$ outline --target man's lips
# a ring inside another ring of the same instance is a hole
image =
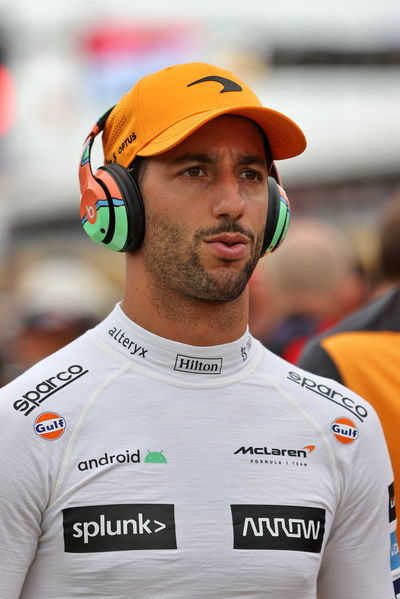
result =
[[[213,254],[222,259],[237,260],[246,255],[247,251],[247,246],[250,241],[248,237],[242,234],[236,233],[222,233],[206,239],[205,242]]]

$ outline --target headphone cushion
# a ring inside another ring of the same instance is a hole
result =
[[[268,177],[268,205],[266,225],[264,237],[264,241],[261,255],[275,251],[280,246],[284,239],[288,229],[290,218],[290,204],[286,193],[273,177]]]
[[[145,215],[143,202],[138,185],[126,168],[116,163],[114,163],[100,167],[95,176],[103,181],[107,186],[111,199],[112,205],[114,212],[114,230],[110,231],[109,238],[103,241],[103,244],[112,249],[123,252],[128,251],[132,251],[138,248],[142,242],[144,236],[145,224]],[[115,193],[116,187],[119,193]]]

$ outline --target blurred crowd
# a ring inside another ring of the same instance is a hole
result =
[[[400,191],[381,208],[381,218],[372,224],[370,238],[373,248],[368,261],[364,260],[353,244],[351,238],[333,225],[321,220],[306,218],[295,220],[290,226],[287,238],[278,251],[260,261],[250,281],[250,328],[255,337],[259,338],[267,348],[292,363],[297,363],[304,346],[314,337],[332,328],[349,315],[400,283]]]
[[[10,288],[3,301],[2,310],[0,358],[0,379],[2,386],[16,377],[34,364],[67,344],[96,324],[110,311],[119,298],[120,288],[99,267],[74,254],[51,252],[37,258],[32,263],[19,267],[18,274],[8,279]]]

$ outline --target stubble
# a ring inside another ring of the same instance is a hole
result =
[[[182,227],[164,220],[154,213],[146,217],[146,236],[143,248],[143,255],[144,265],[149,275],[154,292],[189,299],[213,302],[227,302],[237,299],[243,292],[260,256],[263,240],[264,228],[255,235],[250,231],[244,228],[235,221],[223,220],[218,227],[206,229],[198,229],[193,238],[189,238]],[[233,268],[231,262],[221,260],[221,266],[207,271],[201,263],[201,248],[204,239],[226,232],[235,233],[240,233],[249,237],[252,253],[248,260],[240,270]]]

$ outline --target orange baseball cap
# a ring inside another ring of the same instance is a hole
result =
[[[171,149],[208,121],[220,115],[227,114],[241,115],[255,121],[264,131],[268,139],[274,159],[284,159],[293,157],[303,152],[306,146],[306,139],[300,128],[288,117],[263,105],[251,89],[231,72],[205,63],[186,63],[168,67],[143,77],[122,98],[111,111],[105,123],[102,139],[105,163],[116,162],[127,168],[137,156],[153,156]]]

